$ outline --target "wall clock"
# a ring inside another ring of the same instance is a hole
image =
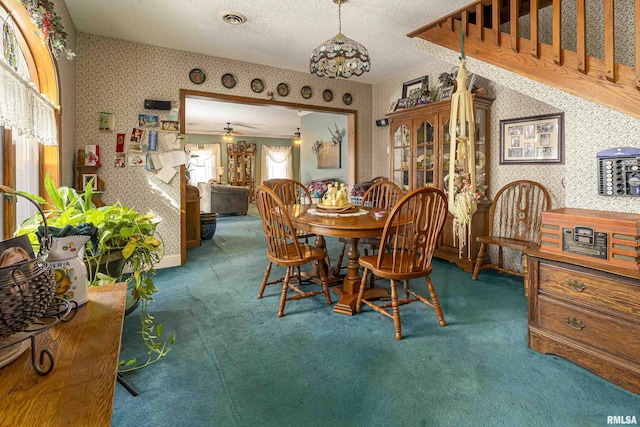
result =
[[[351,105],[352,101],[352,97],[351,94],[347,93],[346,92],[343,96],[343,101],[345,105]]]
[[[285,83],[279,83],[277,87],[277,91],[280,96],[285,97],[289,94],[289,89],[287,84]]]
[[[221,81],[221,82],[225,88],[231,89],[231,88],[235,87],[236,83],[236,80],[233,74],[227,73],[222,76]]]
[[[189,76],[190,81],[195,84],[201,84],[205,81],[206,77],[204,73],[202,70],[195,68],[190,71]]]
[[[264,84],[262,80],[257,78],[251,81],[251,88],[254,93],[261,93],[264,89]]]
[[[323,91],[323,99],[327,102],[328,102],[332,101],[333,97],[333,94],[331,90],[327,89]]]
[[[312,89],[308,86],[303,86],[301,90],[301,94],[304,99],[308,99],[312,97]]]

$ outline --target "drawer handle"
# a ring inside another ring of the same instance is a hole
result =
[[[585,324],[575,318],[576,317],[572,318],[567,317],[565,320],[569,327],[576,330],[581,330],[585,328],[586,326]]]
[[[587,287],[581,281],[577,280],[571,280],[571,279],[566,281],[566,285],[571,289],[577,292],[583,292]]]

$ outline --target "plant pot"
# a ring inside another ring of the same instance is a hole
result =
[[[78,306],[87,302],[88,298],[88,292],[87,269],[82,259],[84,251],[84,247],[90,236],[78,236],[53,237],[51,247],[46,259],[47,263],[53,271],[57,287],[56,288],[55,295],[68,300],[76,302]]]
[[[216,213],[200,213],[201,229],[201,240],[210,240],[215,233],[216,229],[218,214]]]
[[[97,265],[97,260],[93,259],[85,260],[88,270],[93,273],[96,269],[96,264],[98,272],[118,279],[122,274],[126,260],[123,256],[121,250],[112,250],[101,257],[99,265]]]

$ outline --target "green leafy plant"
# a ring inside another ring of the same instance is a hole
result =
[[[140,364],[134,359],[120,362],[120,372],[128,372],[154,363],[170,351],[175,340],[175,335],[165,340],[162,338],[163,328],[148,311],[148,307],[153,301],[153,296],[157,291],[152,277],[156,274],[155,266],[164,255],[164,244],[156,230],[158,222],[154,214],[140,213],[119,203],[96,208],[92,202],[92,182],[87,183],[84,193],[78,193],[75,189],[63,186],[56,187],[48,174],[45,179],[45,188],[50,202],[39,196],[24,192],[21,193],[42,204],[48,226],[60,228],[90,223],[98,227],[98,242],[97,249],[87,242],[84,259],[88,269],[89,286],[93,286],[120,281],[127,282],[134,298],[140,300],[141,314],[141,335],[148,352],[148,359]],[[37,228],[43,224],[42,216],[38,213],[24,221],[17,234],[27,234],[36,249],[39,244],[35,234]],[[123,260],[122,267],[117,273],[109,272],[109,263],[114,262],[111,256],[120,253]]]

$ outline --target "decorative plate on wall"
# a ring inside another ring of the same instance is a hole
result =
[[[264,89],[264,84],[262,80],[257,78],[251,81],[251,88],[253,92],[257,93],[261,93]]]
[[[195,84],[201,84],[205,81],[206,77],[204,73],[199,69],[195,68],[190,71],[189,76],[191,82]]]
[[[352,101],[352,97],[351,94],[347,93],[346,92],[343,96],[343,101],[345,105],[351,105]]]
[[[333,94],[331,90],[327,89],[323,91],[323,99],[327,102],[328,102],[332,101],[333,97]]]
[[[236,83],[236,80],[233,74],[227,73],[222,76],[221,81],[221,82],[225,88],[231,89],[231,88],[235,87]]]
[[[308,86],[303,86],[301,90],[301,94],[304,99],[308,99],[312,97],[312,89]]]
[[[277,92],[280,96],[284,97],[288,96],[289,92],[289,89],[287,84],[285,83],[279,83],[277,87]]]

